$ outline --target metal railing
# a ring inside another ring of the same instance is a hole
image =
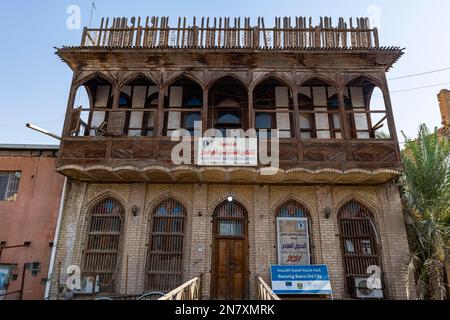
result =
[[[158,300],[164,301],[175,300],[201,300],[201,289],[202,275],[189,281],[177,288],[167,294]]]
[[[273,291],[264,281],[261,277],[256,277],[257,295],[257,299],[260,300],[281,300]]]

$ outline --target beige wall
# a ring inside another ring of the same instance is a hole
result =
[[[118,185],[90,184],[73,182],[69,191],[63,218],[55,265],[55,273],[52,278],[51,298],[56,298],[58,279],[63,285],[67,277],[64,272],[69,265],[80,265],[86,232],[87,213],[93,205],[106,197],[111,196],[119,200],[126,209],[121,266],[118,277],[118,290],[123,294],[141,294],[144,289],[149,219],[153,208],[166,198],[173,197],[179,201],[186,207],[188,214],[185,240],[184,277],[185,281],[204,273],[203,292],[204,298],[209,298],[211,275],[212,212],[217,205],[231,195],[247,208],[249,223],[249,241],[250,297],[255,298],[255,276],[260,274],[270,285],[269,266],[277,263],[276,250],[275,209],[285,201],[291,199],[299,200],[309,209],[312,220],[312,243],[313,264],[328,264],[335,298],[344,298],[344,284],[337,216],[337,210],[349,200],[358,200],[373,211],[381,240],[384,270],[387,275],[388,292],[390,299],[406,299],[406,293],[402,275],[402,264],[408,252],[406,236],[398,189],[390,184],[378,186],[318,186],[218,185],[184,185],[122,184]],[[329,220],[325,218],[324,211],[326,207],[332,208],[332,214]],[[135,218],[130,211],[133,206],[141,208],[140,212]]]

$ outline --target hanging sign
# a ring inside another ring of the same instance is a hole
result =
[[[331,283],[329,276],[327,265],[312,265],[310,266],[271,266],[271,270],[272,288],[275,294],[284,295],[332,295]]]
[[[258,142],[256,138],[200,138],[199,142],[197,162],[198,166],[258,166]]]
[[[277,220],[278,250],[278,263],[281,265],[310,265],[310,247],[308,229],[308,218],[278,218]]]

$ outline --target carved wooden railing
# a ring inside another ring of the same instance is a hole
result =
[[[261,277],[256,277],[257,293],[257,299],[260,300],[281,300],[273,291],[264,281]]]
[[[179,142],[173,142],[166,137],[67,137],[62,139],[58,162],[58,166],[73,164],[93,165],[97,164],[119,166],[126,164],[144,167],[152,164],[156,164],[173,167],[171,159],[172,150]],[[401,163],[397,144],[394,140],[376,139],[352,140],[348,141],[335,139],[310,139],[306,140],[288,139],[281,139],[279,147],[280,168],[288,168],[306,164],[329,165],[351,163],[363,166],[370,164],[375,167],[390,166]],[[195,152],[194,144],[192,150],[191,162],[194,164]]]
[[[328,17],[320,18],[320,25],[314,26],[311,18],[297,17],[275,18],[275,26],[271,28],[266,28],[263,17],[259,17],[257,25],[252,26],[249,18],[244,18],[241,25],[241,18],[233,18],[233,24],[230,18],[193,18],[192,25],[187,25],[186,18],[179,18],[177,28],[169,27],[169,17],[147,17],[145,22],[139,18],[132,17],[129,22],[127,18],[102,19],[100,28],[84,28],[81,46],[86,47],[113,47],[128,48],[132,47],[145,48],[185,48],[274,49],[315,48],[368,48],[379,47],[378,29],[369,27],[369,18],[356,18],[356,26],[351,18],[349,24],[340,18],[337,27],[333,27],[332,19]]]
[[[201,289],[202,275],[189,281],[177,288],[167,294],[163,297],[157,300],[201,300]]]

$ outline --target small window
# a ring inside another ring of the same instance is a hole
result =
[[[21,174],[20,172],[0,172],[0,201],[8,201],[12,202],[16,200],[18,193],[19,185]]]

